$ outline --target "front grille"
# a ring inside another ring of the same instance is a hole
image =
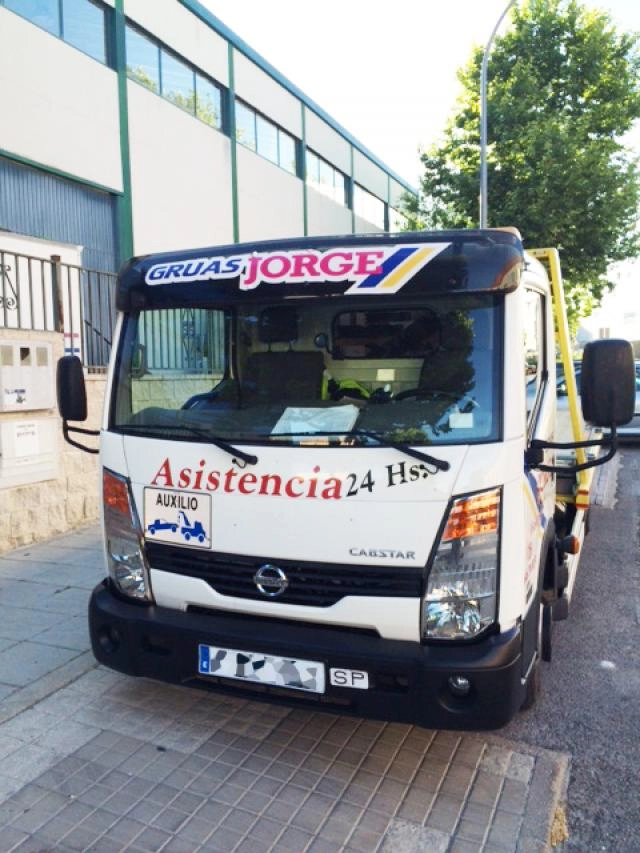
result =
[[[422,590],[422,569],[414,567],[388,567],[275,560],[259,556],[248,556],[181,548],[170,545],[146,542],[146,550],[150,566],[155,569],[203,579],[219,594],[263,601],[323,607],[331,606],[346,596],[407,597],[420,597]],[[275,563],[286,575],[289,583],[285,592],[275,598],[269,598],[259,592],[254,582],[254,576],[258,569],[267,563]]]

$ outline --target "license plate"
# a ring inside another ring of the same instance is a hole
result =
[[[286,658],[234,649],[216,647],[200,644],[199,649],[198,671],[200,675],[232,679],[264,685],[274,686],[315,693],[325,693],[325,669],[322,663],[314,661]]]

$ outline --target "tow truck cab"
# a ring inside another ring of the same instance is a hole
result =
[[[300,239],[149,256],[132,260],[121,273],[117,293],[118,318],[100,438],[107,576],[90,597],[90,632],[96,659],[122,672],[178,683],[340,712],[447,728],[496,728],[535,698],[540,657],[548,650],[552,612],[566,610],[575,574],[586,509],[575,497],[588,488],[588,461],[580,447],[557,479],[554,302],[559,325],[567,328],[553,253],[551,285],[543,263],[524,252],[519,235],[506,229]],[[78,363],[64,358],[59,367],[59,403],[66,435],[87,415]],[[626,415],[627,345],[616,341],[605,357],[619,371],[623,390],[607,403],[591,391],[600,418],[618,424]],[[576,407],[576,440],[584,437]]]

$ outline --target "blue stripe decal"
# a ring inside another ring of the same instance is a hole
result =
[[[405,247],[397,251],[383,262],[380,273],[371,275],[365,279],[358,285],[358,289],[374,288],[389,275],[396,268],[405,260],[417,251],[417,247]]]

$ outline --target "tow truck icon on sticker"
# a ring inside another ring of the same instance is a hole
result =
[[[145,525],[144,532],[145,538],[167,543],[204,548],[209,548],[211,544],[211,496],[198,494],[178,492],[166,489],[144,488],[144,513]]]

